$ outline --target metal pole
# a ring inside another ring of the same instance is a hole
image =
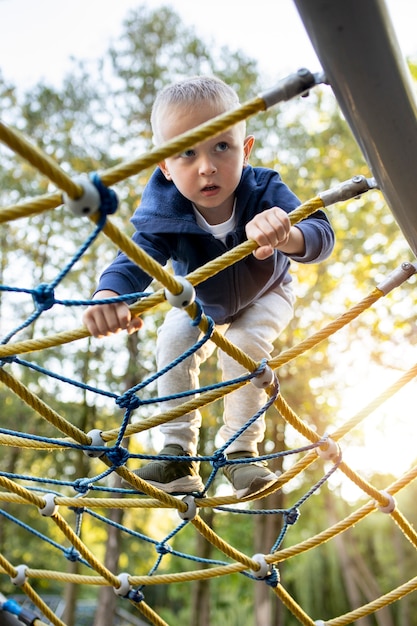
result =
[[[384,0],[294,0],[295,4],[331,87],[371,170],[397,222],[414,253],[417,254],[417,109],[409,72],[399,46]]]

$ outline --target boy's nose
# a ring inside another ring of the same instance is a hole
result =
[[[201,159],[199,166],[199,171],[201,175],[210,175],[216,172],[217,169],[213,162],[212,162],[210,158],[206,157],[205,157]]]

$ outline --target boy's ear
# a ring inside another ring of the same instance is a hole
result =
[[[255,141],[255,137],[253,135],[249,135],[245,138],[244,143],[244,160],[243,165],[244,167],[248,165],[249,158]]]
[[[163,162],[158,163],[158,165],[164,175],[167,180],[172,180],[170,173],[166,166],[166,162],[165,161],[161,161]]]

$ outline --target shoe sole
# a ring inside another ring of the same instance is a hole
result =
[[[254,479],[251,484],[243,489],[237,490],[233,490],[237,498],[240,499],[250,496],[256,495],[272,485],[273,484],[278,481],[278,476],[272,474],[263,478],[259,477]]]
[[[204,491],[204,485],[200,476],[189,476],[189,475],[167,483],[162,483],[152,480],[144,481],[168,494],[187,494],[196,492],[198,493]],[[134,486],[123,479],[122,483],[127,482],[130,486]]]

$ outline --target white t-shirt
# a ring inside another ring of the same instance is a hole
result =
[[[194,204],[192,205],[196,218],[197,223],[201,228],[207,232],[211,233],[216,239],[220,239],[225,244],[227,234],[235,229],[236,223],[235,210],[236,202],[235,198],[232,214],[230,218],[224,222],[219,224],[213,225],[209,224],[197,209]]]

